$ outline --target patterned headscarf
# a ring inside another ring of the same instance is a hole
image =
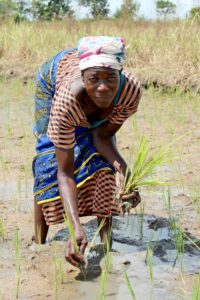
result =
[[[105,67],[120,70],[122,69],[122,64],[125,57],[125,41],[122,37],[99,36],[93,36],[89,37],[84,37],[80,39],[78,43],[78,48],[79,64],[81,71],[91,67]]]

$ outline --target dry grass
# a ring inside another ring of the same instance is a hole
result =
[[[33,77],[39,65],[59,51],[63,49],[76,46],[77,39],[85,35],[121,35],[126,39],[129,46],[126,67],[132,71],[143,81],[144,85],[152,84],[156,86],[170,87],[175,88],[179,87],[184,90],[191,88],[196,91],[200,91],[199,77],[200,71],[200,41],[199,34],[200,24],[193,21],[173,21],[163,22],[159,21],[155,22],[139,21],[138,22],[117,20],[104,20],[100,21],[84,20],[79,21],[69,20],[61,22],[43,22],[14,24],[10,22],[0,24],[0,74],[6,76],[15,75],[23,77]]]

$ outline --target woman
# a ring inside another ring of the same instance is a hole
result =
[[[87,242],[87,238],[79,219],[79,216],[96,215],[99,224],[104,217],[106,221],[100,233],[101,241],[106,242],[112,215],[119,215],[120,211],[119,206],[120,202],[116,200],[116,184],[115,177],[118,172],[120,186],[118,192],[122,200],[131,200],[134,208],[140,201],[139,194],[123,195],[123,187],[127,170],[127,164],[119,153],[116,147],[114,136],[128,117],[136,112],[141,94],[141,85],[132,75],[125,72],[122,67],[125,54],[125,45],[124,38],[101,36],[99,37],[85,37],[79,41],[77,49],[71,49],[59,53],[50,61],[43,65],[37,76],[37,87],[35,101],[35,124],[34,131],[37,138],[37,155],[33,162],[35,207],[35,239],[37,243],[44,243],[47,235],[49,225],[58,223],[63,221],[64,207],[66,207],[74,227],[76,239],[80,250],[78,255],[75,251],[73,241],[67,240],[65,256],[67,260],[76,267],[83,260],[83,256]]]

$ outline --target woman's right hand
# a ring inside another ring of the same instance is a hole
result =
[[[65,252],[65,259],[71,264],[76,267],[79,267],[80,264],[84,262],[84,255],[85,249],[88,243],[87,237],[83,228],[77,228],[79,229],[75,230],[75,237],[79,250],[78,252],[77,252],[73,241],[70,238],[67,242]]]

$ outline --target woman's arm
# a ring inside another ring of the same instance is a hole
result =
[[[120,176],[120,189],[123,186],[127,170],[127,165],[125,161],[119,152],[116,146],[116,144],[114,140],[114,136],[119,129],[120,129],[121,125],[118,125],[109,123],[105,123],[100,126],[94,129],[93,128],[92,134],[93,132],[93,138],[95,146],[98,152],[110,162],[114,167],[117,172],[119,172]]]
[[[74,156],[73,149],[66,150],[62,150],[56,147],[56,157],[58,165],[58,172],[57,174],[59,190],[61,198],[66,209],[67,209],[72,221],[75,232],[75,237],[80,250],[80,254],[75,253],[75,248],[72,240],[68,240],[66,247],[66,251],[65,256],[67,261],[76,266],[83,260],[83,256],[85,249],[87,245],[87,238],[79,219],[78,211],[77,196],[77,189],[74,177]]]
[[[127,165],[125,161],[118,151],[114,140],[114,136],[118,130],[119,130],[122,125],[113,124],[109,123],[105,123],[100,126],[94,129],[93,130],[93,140],[98,152],[104,157],[113,165],[115,169],[119,174],[119,184],[120,184],[119,188],[118,193],[123,201],[132,201],[132,207],[134,207],[138,205],[141,200],[139,193],[134,191],[128,195],[124,195],[124,193],[123,192],[126,178],[130,172]]]

